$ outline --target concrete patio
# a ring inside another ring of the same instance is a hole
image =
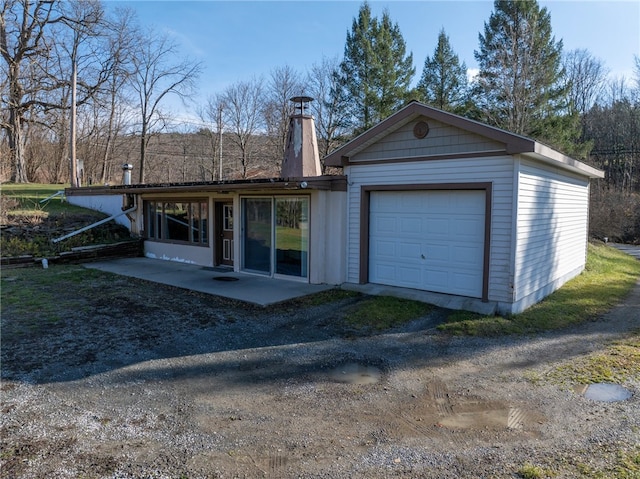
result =
[[[333,285],[320,285],[290,280],[275,279],[260,275],[235,272],[229,269],[219,268],[209,268],[186,263],[138,257],[118,259],[84,264],[86,268],[99,270],[172,286],[265,306],[340,287]],[[424,291],[371,284],[358,285],[354,284],[343,284],[342,288],[370,295],[387,295],[420,301],[451,309],[463,309],[489,315],[495,313],[496,302],[483,303],[480,299],[462,297]]]
[[[263,276],[236,272],[219,268],[208,268],[197,265],[138,257],[96,262],[84,264],[86,268],[99,270],[172,286],[247,302],[262,306],[266,306],[331,289],[335,287],[331,285],[318,285],[301,282],[268,278]]]

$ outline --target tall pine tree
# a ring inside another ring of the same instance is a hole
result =
[[[568,91],[563,81],[562,56],[562,40],[556,41],[552,33],[550,16],[546,8],[540,8],[537,0],[495,0],[494,10],[484,28],[484,34],[479,35],[480,49],[474,53],[481,69],[476,79],[476,100],[485,117],[485,121],[515,133],[532,137],[570,153],[580,154],[576,143],[579,133],[577,117],[568,113]]]
[[[432,57],[427,56],[425,62],[421,78],[417,86],[418,92],[426,103],[440,109],[461,114],[464,107],[467,95],[467,86],[466,63],[460,63],[458,55],[453,51],[448,37],[443,29],[439,33],[437,46]]]
[[[342,87],[350,101],[350,114],[352,126],[355,133],[366,130],[401,107],[409,99],[410,85],[414,72],[412,53],[406,54],[406,46],[398,25],[392,23],[389,13],[385,11],[380,21],[372,16],[369,4],[365,2],[360,8],[358,16],[353,22],[351,32],[347,33],[344,58],[341,64],[342,80]]]

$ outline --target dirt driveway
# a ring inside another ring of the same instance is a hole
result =
[[[360,334],[347,328],[342,318],[353,298],[316,306],[305,301],[264,309],[103,273],[91,273],[91,279],[70,291],[63,272],[60,277],[49,286],[55,297],[47,312],[48,325],[18,308],[2,307],[2,448],[0,462],[3,478],[327,478],[431,477],[436,478],[515,478],[525,465],[540,466],[540,477],[613,477],[622,462],[640,458],[640,372],[624,385],[635,394],[629,401],[606,403],[586,399],[568,386],[545,380],[547,371],[599,349],[640,326],[640,283],[624,307],[579,328],[539,336],[486,339],[449,337],[433,330],[442,311],[386,334]],[[23,281],[4,272],[2,281]]]

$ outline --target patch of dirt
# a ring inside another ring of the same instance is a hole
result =
[[[638,308],[568,330],[531,337],[485,338],[453,338],[432,329],[442,311],[385,334],[362,334],[345,326],[344,312],[357,298],[313,306],[306,300],[265,308],[104,273],[93,273],[83,285],[60,280],[44,287],[56,292],[59,303],[42,313],[2,304],[2,399],[0,467],[7,478],[289,478],[425,478],[514,478],[525,463],[537,465],[557,478],[577,477],[589,470],[613,478],[620,456],[638,454],[640,423],[640,372],[623,385],[635,393],[629,401],[603,404],[585,399],[571,388],[543,379],[554,367],[600,349],[639,326]],[[349,381],[347,372],[369,374],[371,381]],[[12,287],[26,280],[13,277]],[[53,313],[61,320],[47,321]]]
[[[2,235],[8,239],[15,238],[26,241],[33,241],[41,239],[50,240],[78,230],[102,219],[91,214],[69,214],[62,213],[53,215],[39,214],[29,215],[7,215],[2,223]],[[130,234],[125,226],[110,222],[94,228],[93,234],[102,238],[112,236],[116,239],[128,238]]]

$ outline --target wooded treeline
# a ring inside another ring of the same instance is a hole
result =
[[[299,72],[287,65],[276,66],[262,77],[241,80],[196,106],[190,104],[200,82],[201,64],[183,56],[171,38],[139,25],[131,9],[107,9],[99,0],[2,0],[0,27],[0,89],[2,97],[0,156],[0,179],[21,182],[69,182],[71,146],[83,165],[83,184],[119,183],[122,163],[133,163],[136,182],[203,181],[277,175],[283,154],[292,96],[304,94],[316,98],[312,104],[322,156],[402,107],[412,99],[533,138],[605,171],[606,177],[593,183],[592,234],[627,240],[640,240],[640,58],[629,58],[636,70],[633,79],[610,78],[605,62],[585,50],[564,51],[562,41],[553,36],[549,12],[534,0],[494,2],[494,10],[481,31],[475,57],[479,66],[478,74],[469,79],[467,67],[453,50],[446,31],[425,33],[425,40],[434,42],[433,54],[423,60],[418,79],[414,59],[389,11],[375,18],[368,3],[362,4],[346,37],[343,57],[322,58],[306,72]],[[181,98],[197,120],[180,121],[166,107],[171,96]],[[77,141],[70,141],[74,85]]]

